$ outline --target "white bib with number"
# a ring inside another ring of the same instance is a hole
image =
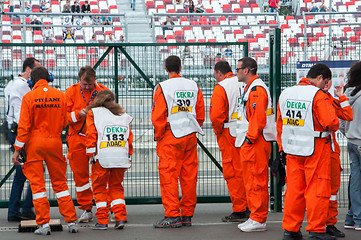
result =
[[[285,153],[300,156],[311,156],[314,151],[315,137],[323,137],[328,135],[327,132],[319,132],[314,130],[313,113],[313,102],[316,94],[320,89],[312,85],[298,85],[285,89],[281,94],[279,100],[279,106],[283,123],[281,139],[283,149]]]
[[[131,162],[129,154],[129,146],[128,142],[129,134],[129,125],[133,119],[132,117],[125,113],[120,116],[114,114],[107,109],[103,107],[98,107],[92,109],[94,116],[94,124],[96,128],[97,132],[97,153],[94,157],[96,161],[97,159],[103,168],[128,168],[131,166]]]
[[[186,136],[192,133],[197,132],[201,134],[204,134],[196,119],[196,105],[198,97],[198,86],[194,81],[190,80],[180,77],[176,77],[167,80],[159,84],[163,92],[167,106],[168,110],[168,114],[167,121],[169,122],[171,130],[175,138],[180,138]]]

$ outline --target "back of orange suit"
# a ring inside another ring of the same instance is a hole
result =
[[[195,113],[198,126],[202,126],[205,116],[205,112],[203,94],[197,85],[192,81],[195,84],[196,98],[191,100],[196,108],[192,108],[187,105],[190,96],[184,96],[179,92],[180,97],[185,97],[183,100],[178,98],[180,106],[168,109],[166,98],[169,95],[164,85],[157,85],[153,98],[152,121],[154,127],[155,137],[157,144],[156,148],[159,159],[159,176],[161,191],[163,205],[165,209],[165,218],[172,217],[187,216],[192,217],[195,209],[197,198],[196,192],[197,174],[198,168],[197,145],[196,133],[191,131],[190,134],[181,137],[177,136],[178,133],[182,134],[181,129],[172,129],[168,118],[170,112],[182,112],[183,110],[190,111]],[[163,84],[173,80],[176,84],[183,81],[190,84],[189,80],[183,78],[178,74],[174,74]],[[182,190],[182,198],[179,202],[178,179]]]
[[[338,209],[337,194],[340,187],[341,175],[342,167],[341,169],[340,154],[340,149],[339,145],[336,140],[336,135],[334,131],[332,133],[332,138],[334,146],[333,150],[331,154],[331,195],[329,203],[328,217],[325,225],[335,225],[337,222]],[[334,98],[329,92],[328,94],[329,98],[333,107],[335,108],[336,114],[338,118],[347,121],[353,121],[353,111],[349,103],[347,97],[343,95],[339,97],[339,99]]]
[[[325,233],[325,225],[327,218],[329,199],[331,195],[331,187],[330,183],[331,171],[331,138],[329,132],[338,130],[339,121],[331,104],[329,97],[312,82],[308,78],[303,78],[297,86],[285,90],[281,93],[280,100],[278,104],[277,125],[277,140],[280,150],[284,150],[287,155],[287,188],[285,196],[284,206],[283,229],[288,231],[295,232],[299,231],[303,221],[306,208],[307,208],[307,220],[308,224],[306,231],[317,233]],[[308,124],[313,124],[313,135],[305,130],[299,130],[298,126],[305,126]],[[286,137],[285,132],[285,126],[296,134],[291,137]],[[298,149],[299,153],[291,153],[284,149],[288,145],[292,143],[291,150]],[[300,97],[309,94],[309,101],[305,101],[297,99],[298,93]],[[311,140],[300,144],[296,143],[306,137]],[[311,114],[305,114],[306,110],[311,112]],[[308,94],[309,90],[315,91]]]
[[[33,194],[33,201],[36,214],[36,221],[38,225],[47,224],[50,219],[49,213],[50,207],[47,197],[44,178],[43,161],[45,161],[51,180],[53,189],[57,198],[60,212],[64,217],[66,222],[72,222],[76,221],[76,212],[68,190],[66,175],[66,160],[63,155],[62,146],[60,135],[62,130],[67,124],[65,95],[60,91],[49,87],[47,80],[39,80],[35,85],[32,91],[25,95],[22,102],[20,118],[18,130],[18,136],[14,145],[16,150],[20,150],[25,144],[25,150],[27,157],[24,167],[24,173],[29,180]]]
[[[80,117],[79,112],[90,104],[98,92],[108,88],[101,84],[95,82],[95,88],[91,91],[86,91],[82,89],[80,83],[77,83],[66,89],[65,96],[66,94],[67,110],[67,118],[69,122],[69,131],[67,140],[68,144],[68,157],[70,166],[73,172],[77,195],[77,201],[81,210],[92,210],[92,205],[93,195],[89,181],[89,159],[86,153],[86,137],[85,139],[86,130],[85,117]]]
[[[233,106],[231,110],[229,104],[229,98],[234,100],[231,102],[238,103],[241,89],[237,89],[237,85],[241,85],[231,71],[225,75],[222,81],[226,81],[230,82],[224,86],[217,84],[214,88],[211,99],[210,110],[210,119],[212,123],[213,130],[216,134],[217,140],[222,156],[223,177],[226,180],[228,189],[232,203],[232,210],[236,213],[246,211],[247,205],[246,195],[243,180],[243,176],[240,157],[240,148],[235,148],[235,135],[231,136],[230,129],[234,126],[227,126],[236,122],[238,114],[237,106]],[[226,90],[227,86],[235,88],[234,96],[228,96]],[[231,118],[233,119],[229,119],[229,112],[232,111]]]

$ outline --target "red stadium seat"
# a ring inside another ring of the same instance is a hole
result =
[[[55,67],[55,59],[47,59],[46,62],[46,67],[51,68]]]

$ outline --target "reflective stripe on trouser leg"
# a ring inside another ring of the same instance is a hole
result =
[[[91,175],[92,184],[94,197],[97,208],[95,215],[97,218],[99,224],[108,224],[109,220],[109,215],[108,198],[107,200],[108,194],[108,190],[106,189],[108,180],[109,180],[109,173],[110,169],[105,169],[101,167],[98,161],[94,164],[92,164]]]
[[[85,142],[85,138],[80,136],[76,136],[72,135],[73,136],[69,136],[69,152],[68,157],[70,166],[73,172],[73,176],[75,183],[76,187],[79,187],[79,191],[77,188],[77,201],[80,205],[79,208],[83,210],[91,210],[92,206],[93,194],[89,182],[89,160],[86,154],[85,149],[86,149]]]
[[[113,168],[115,169],[110,169],[109,183],[108,188],[109,195],[108,199],[111,204],[111,210],[114,214],[116,221],[126,221],[127,218],[126,207],[124,199],[124,189],[122,183],[124,178],[124,174],[126,170],[127,169],[117,168]]]
[[[45,224],[50,221],[50,217],[49,213],[50,209],[50,205],[47,199],[46,194],[44,175],[43,161],[29,161],[32,159],[28,159],[28,160],[24,165],[23,172],[26,177],[29,181],[33,194],[33,202],[36,215],[36,223],[39,225]]]

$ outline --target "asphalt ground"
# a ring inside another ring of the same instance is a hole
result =
[[[212,240],[225,239],[276,240],[282,239],[283,231],[281,227],[282,217],[282,213],[269,213],[267,221],[267,231],[263,232],[243,233],[237,227],[238,223],[223,223],[221,220],[222,217],[231,213],[231,204],[227,203],[215,204],[198,204],[192,221],[193,227],[186,227],[170,229],[157,229],[153,228],[153,224],[163,218],[163,209],[162,205],[133,205],[127,206],[128,220],[126,227],[122,230],[114,230],[114,223],[110,223],[108,230],[102,231],[101,230],[95,231],[90,228],[96,222],[78,224],[79,228],[79,232],[75,234],[68,233],[64,220],[58,211],[58,207],[52,207],[50,214],[52,218],[60,218],[65,230],[61,232],[52,232],[50,236],[37,236],[32,233],[18,233],[18,223],[10,222],[7,221],[7,209],[0,209],[0,240],[10,240],[14,239],[19,240],[47,239],[62,240],[66,239],[83,240],[117,239],[128,240],[178,240],[201,240],[199,239]],[[346,234],[345,240],[357,240],[361,239],[361,232],[357,232],[353,230],[347,230],[343,229],[344,220],[347,209],[341,208],[339,211],[339,221],[336,226]],[[308,239],[308,234],[304,229],[307,224],[305,221],[302,228],[304,239]],[[82,212],[78,210],[78,217]],[[93,213],[96,210],[94,206]]]

